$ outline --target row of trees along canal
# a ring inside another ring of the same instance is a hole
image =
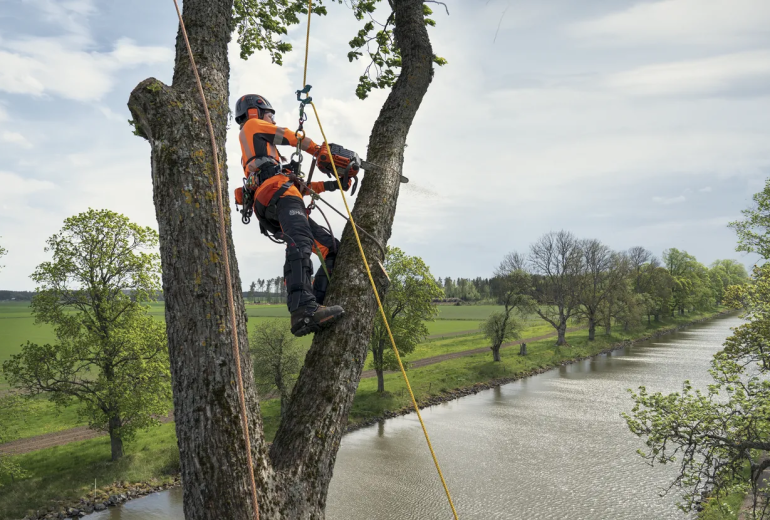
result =
[[[556,329],[556,345],[567,345],[567,323],[587,324],[589,340],[594,340],[599,326],[609,335],[613,324],[631,330],[664,315],[684,314],[689,311],[714,309],[721,304],[727,287],[747,283],[748,276],[744,266],[735,260],[717,260],[708,268],[686,252],[675,249],[664,250],[662,262],[641,246],[617,253],[597,240],[579,240],[568,231],[547,233],[530,247],[529,255],[514,253],[507,254],[491,278],[459,279],[456,285],[448,278],[435,280],[428,267],[419,257],[410,256],[397,248],[388,248],[385,265],[391,282],[383,299],[385,312],[401,355],[408,354],[429,335],[425,322],[434,319],[439,310],[430,302],[447,297],[446,288],[469,287],[477,294],[490,294],[489,300],[503,308],[482,323],[481,330],[490,341],[493,361],[501,361],[500,350],[504,342],[521,337],[522,317],[536,315]],[[255,366],[256,380],[262,392],[277,392],[281,397],[281,410],[285,409],[304,354],[290,333],[285,322],[270,322],[258,326],[253,343],[261,362]],[[399,369],[382,318],[378,314],[369,344],[380,393],[385,391],[385,371]],[[518,353],[526,356],[526,345]]]

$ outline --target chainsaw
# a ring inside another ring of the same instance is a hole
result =
[[[334,175],[334,170],[332,166],[332,161],[336,167],[342,186],[347,186],[352,178],[351,194],[355,194],[358,183],[358,173],[362,170],[372,170],[380,167],[375,164],[361,159],[356,152],[346,149],[339,145],[330,143],[329,148],[331,152],[331,159],[325,146],[323,147],[316,160],[319,170],[332,178]],[[404,183],[408,182],[407,177],[401,176],[401,182]]]

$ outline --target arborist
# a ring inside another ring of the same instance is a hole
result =
[[[345,314],[342,306],[322,306],[329,281],[326,273],[332,274],[339,243],[330,232],[309,218],[303,197],[311,193],[292,178],[292,167],[282,164],[282,157],[276,147],[281,145],[294,146],[316,157],[325,149],[306,136],[276,125],[275,111],[269,102],[261,95],[249,94],[238,99],[235,109],[235,122],[241,126],[239,138],[242,154],[241,161],[246,179],[240,202],[236,191],[236,202],[249,205],[253,195],[253,210],[259,221],[262,232],[268,236],[273,236],[286,243],[286,258],[284,269],[288,308],[291,314],[291,330],[294,335],[301,336],[317,331],[331,324]],[[308,187],[316,193],[338,190],[337,181],[311,182]],[[312,266],[311,255],[314,251],[319,253],[326,265],[319,268],[311,286]],[[343,185],[346,189],[350,185],[346,181]]]

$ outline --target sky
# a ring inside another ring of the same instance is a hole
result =
[[[770,6],[768,0],[447,0],[448,13],[433,3],[437,25],[429,31],[435,53],[449,62],[437,70],[409,134],[403,173],[411,180],[401,190],[391,244],[425,260],[436,277],[487,277],[508,251],[524,251],[545,232],[567,229],[580,238],[597,238],[618,251],[641,244],[659,256],[667,248],[685,249],[706,265],[720,258],[735,258],[750,266],[757,258],[734,252],[737,238],[725,224],[739,218],[770,173]],[[126,102],[133,87],[148,76],[171,83],[177,22],[172,0],[2,0],[0,11],[0,244],[9,251],[0,261],[0,290],[33,290],[30,274],[38,264],[49,259],[44,241],[60,229],[65,218],[93,208],[109,208],[142,225],[158,228],[152,198],[149,143],[132,134]],[[347,61],[348,44],[360,25],[345,6],[334,3],[327,17],[313,17],[308,81],[330,140],[365,155],[369,134],[387,93],[377,92],[364,102],[354,97],[355,86],[365,64]],[[305,22],[286,35],[295,48],[278,67],[263,53],[241,61],[236,41],[231,43],[231,104],[244,93],[260,93],[276,107],[278,124],[292,127],[298,114],[294,91],[301,87]],[[257,224],[242,225],[234,212],[233,235],[243,283],[282,275],[284,249],[260,235]],[[231,189],[240,184],[238,128],[231,120],[226,151]],[[311,139],[322,141],[313,118],[305,125]],[[332,230],[339,235],[344,221],[333,216]],[[325,197],[342,209],[338,192]]]

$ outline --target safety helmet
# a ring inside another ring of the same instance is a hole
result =
[[[248,118],[248,110],[255,107],[258,111],[258,115],[261,119],[265,110],[275,113],[275,111],[270,103],[262,96],[254,94],[247,94],[238,99],[235,108],[235,122],[238,124],[244,124]]]

